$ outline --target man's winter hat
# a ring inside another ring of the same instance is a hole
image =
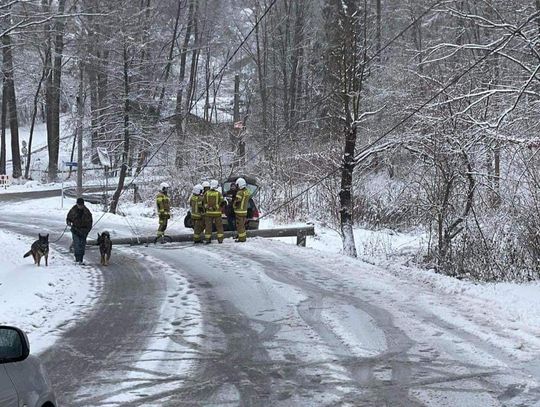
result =
[[[76,203],[78,205],[84,205],[85,202],[83,198],[82,197],[78,197],[80,198],[77,198]]]

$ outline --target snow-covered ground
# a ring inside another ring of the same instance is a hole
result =
[[[52,247],[49,256],[49,266],[45,267],[43,258],[40,267],[35,266],[31,256],[23,259],[23,254],[29,250],[33,240],[25,237],[0,231],[0,256],[2,267],[0,267],[0,324],[13,325],[23,329],[28,335],[33,353],[38,353],[53,344],[61,330],[78,318],[90,307],[99,290],[100,282],[99,274],[90,267],[75,267],[71,259],[64,256]]]

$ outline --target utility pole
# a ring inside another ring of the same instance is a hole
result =
[[[245,164],[245,143],[242,138],[243,124],[240,118],[240,77],[237,73],[235,76],[234,94],[233,107],[233,133],[234,146],[236,150],[236,154],[239,166],[244,168]]]
[[[84,71],[83,64],[84,63],[80,62],[80,80],[78,93],[77,98],[77,145],[78,149],[77,166],[77,197],[82,197],[82,188],[83,180],[82,176],[83,172],[83,133],[82,129],[83,125],[84,109],[84,79],[83,75]]]

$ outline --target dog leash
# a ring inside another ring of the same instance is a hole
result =
[[[65,233],[67,229],[69,226],[70,225],[66,225],[66,226],[59,238],[49,243],[56,243],[61,240],[61,239]]]

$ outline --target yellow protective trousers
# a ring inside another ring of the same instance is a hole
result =
[[[236,228],[238,235],[238,241],[243,242],[245,242],[247,238],[246,225],[246,216],[242,216],[236,215]]]
[[[207,243],[211,242],[212,232],[213,226],[215,223],[217,234],[217,239],[219,243],[222,243],[224,238],[224,230],[221,216],[211,216],[207,215],[203,218],[205,218],[205,239]]]

